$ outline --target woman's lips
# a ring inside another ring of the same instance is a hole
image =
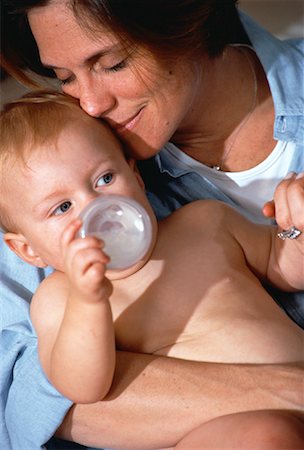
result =
[[[141,118],[144,107],[142,107],[135,115],[123,123],[114,125],[114,129],[120,134],[125,132],[126,131],[131,131],[136,125],[140,119]]]

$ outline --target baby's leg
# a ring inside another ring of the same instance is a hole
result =
[[[223,416],[212,420],[200,426],[191,432],[180,441],[175,448],[176,450],[205,449],[211,450],[212,449],[244,449],[275,450],[279,449],[284,450],[300,450],[304,449],[304,417],[285,411],[265,411],[267,410],[239,413]]]

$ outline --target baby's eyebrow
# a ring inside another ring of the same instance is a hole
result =
[[[33,208],[33,213],[37,213],[39,214],[50,202],[54,201],[58,201],[58,198],[62,197],[60,196],[64,197],[64,192],[56,191],[57,192],[53,192],[48,195],[44,196]]]

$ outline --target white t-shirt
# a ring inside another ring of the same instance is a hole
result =
[[[260,214],[264,203],[273,199],[273,195],[276,187],[283,178],[288,174],[296,149],[296,145],[292,142],[286,142],[278,141],[275,147],[269,156],[263,161],[253,168],[240,172],[230,172],[218,171],[207,166],[189,156],[174,145],[166,146],[164,150],[166,152],[172,166],[184,169],[190,169],[198,174],[207,178],[233,200],[250,212],[256,223],[266,223],[270,222]]]

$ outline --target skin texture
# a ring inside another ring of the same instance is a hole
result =
[[[41,267],[50,265],[58,270],[38,290],[31,304],[33,322],[37,327],[39,339],[39,352],[43,368],[52,382],[62,393],[76,402],[91,402],[103,398],[111,384],[115,362],[115,346],[112,314],[108,299],[112,292],[112,286],[105,274],[109,258],[102,250],[104,244],[94,237],[83,239],[76,237],[81,223],[78,219],[79,214],[88,203],[99,196],[116,194],[132,198],[146,208],[154,228],[151,245],[153,249],[156,231],[156,221],[144,192],[143,183],[135,171],[134,161],[127,162],[121,151],[120,144],[107,128],[86,115],[79,108],[79,114],[70,121],[53,145],[49,142],[34,149],[24,164],[20,161],[12,167],[17,178],[9,180],[13,173],[8,169],[5,181],[6,191],[6,209],[9,215],[13,214],[11,206],[18,197],[21,202],[20,209],[14,218],[18,233],[7,233],[4,238],[11,248],[26,261]],[[127,276],[141,267],[148,258],[149,252],[145,259],[122,271],[107,271],[107,276],[113,279]],[[49,314],[45,308],[47,298],[53,298]],[[85,382],[87,389],[82,389],[86,372],[93,375]],[[82,368],[79,374],[73,367]],[[24,185],[29,187],[25,194]],[[49,285],[47,293],[45,285]]]
[[[142,183],[134,169],[134,162],[127,163],[121,153],[118,143],[107,129],[81,113],[64,128],[53,146],[49,143],[33,150],[25,164],[14,164],[14,177],[11,172],[6,180],[7,206],[8,214],[13,214],[13,206],[17,197],[22,205],[14,223],[20,222],[18,233],[6,233],[5,240],[24,259],[37,265],[51,264],[59,270],[43,282],[34,297],[31,307],[31,316],[38,335],[40,356],[43,368],[57,388],[76,402],[85,403],[94,402],[106,394],[111,385],[115,361],[114,335],[111,326],[113,317],[115,325],[116,345],[119,349],[201,361],[264,364],[295,363],[302,359],[303,333],[279,309],[257,282],[247,265],[262,278],[267,278],[285,289],[303,289],[303,273],[301,265],[303,239],[282,241],[272,237],[273,229],[252,224],[223,204],[211,201],[194,202],[177,211],[159,225],[158,239],[149,260],[149,254],[142,263],[123,273],[106,272],[107,258],[96,238],[75,239],[80,223],[76,218],[83,207],[98,195],[113,194],[128,195],[147,207],[152,219],[153,215],[145,197]],[[297,215],[294,207],[304,202],[302,191],[303,177],[292,175],[279,185],[275,199],[280,204],[284,202],[290,205],[289,220]],[[210,439],[212,434],[226,426],[224,418],[201,426],[179,443],[177,448],[185,448]],[[254,413],[240,419],[258,426],[260,415]],[[239,424],[239,415],[232,415],[226,422]],[[243,436],[234,436],[230,444],[239,443]],[[142,317],[146,317],[144,328],[139,327]],[[281,421],[293,420],[295,416],[291,414]],[[224,308],[221,301],[224,295],[228,309]],[[269,413],[269,421],[279,420]],[[24,185],[30,186],[31,190],[23,190]],[[186,309],[184,305],[184,297],[188,298]],[[82,389],[84,378],[87,390]],[[44,240],[47,232],[50,236],[49,240]],[[164,438],[160,445],[167,445]],[[112,280],[114,292],[108,280]]]
[[[300,417],[290,415],[289,413],[283,412],[259,411],[226,416],[217,420],[208,422],[208,423],[192,432],[179,443],[175,448],[182,449],[222,448],[223,435],[231,435],[231,430],[234,429],[232,437],[229,437],[229,448],[233,449],[248,448],[258,448],[261,450],[284,449],[292,449],[297,450],[303,447],[303,422]],[[288,428],[286,425],[286,418],[290,419]],[[236,421],[238,424],[238,429],[233,428]]]
[[[183,118],[185,109],[191,114],[191,107],[197,92],[193,89],[197,76],[190,68],[183,67],[181,70],[170,66],[161,68],[155,58],[140,55],[136,52],[129,58],[116,38],[107,32],[101,34],[98,40],[94,41],[76,24],[74,19],[63,5],[54,4],[45,10],[46,14],[42,14],[40,8],[32,10],[29,14],[29,21],[41,48],[40,56],[45,65],[54,67],[58,78],[63,81],[63,88],[65,92],[80,99],[81,106],[89,114],[96,117],[103,117],[118,133],[136,154],[133,156],[145,158],[156,152],[166,142]],[[61,35],[68,35],[70,39],[60,42],[52,37],[54,28],[60,29]],[[180,91],[190,76],[191,82],[183,95],[177,97],[175,92]],[[55,14],[59,21],[54,24],[54,11],[59,7],[60,14]],[[118,65],[122,65],[122,69],[111,70]],[[49,30],[47,35],[41,30]],[[141,148],[140,154],[135,150]],[[171,73],[176,69],[176,74]],[[140,76],[138,72],[140,66]]]
[[[23,197],[24,185],[28,185],[28,190],[31,194],[25,196],[18,212],[13,216],[18,226],[18,233],[28,237],[28,257],[32,257],[31,262],[42,267],[49,265],[63,271],[63,265],[61,236],[64,228],[73,220],[77,218],[84,207],[100,194],[114,194],[132,197],[144,206],[154,218],[153,213],[143,190],[143,183],[138,175],[134,175],[134,161],[127,162],[122,156],[120,147],[116,139],[106,127],[101,127],[98,122],[80,113],[79,119],[75,118],[64,130],[55,142],[40,146],[33,151],[27,161],[27,165],[20,164],[16,169],[22,182],[10,179],[7,172],[3,180],[7,188],[7,193],[4,203],[9,212],[11,207],[10,198]],[[66,197],[72,205],[68,214],[64,214]],[[115,183],[106,181],[107,172],[114,175]],[[58,150],[69,142],[69,151],[62,152]],[[107,144],[100,153],[100,146],[105,140]],[[49,164],[44,164],[47,158]],[[49,236],[47,242],[44,236]],[[90,150],[90,158],[87,157]]]
[[[233,133],[246,116],[252,100],[252,79],[248,77],[248,66],[243,57],[233,49],[229,49],[229,58],[217,59],[211,62],[204,57],[189,68],[189,62],[165,69],[156,63],[156,77],[149,86],[148,92],[144,90],[154,72],[148,68],[156,62],[152,58],[143,65],[141,60],[131,67],[140,70],[144,83],[139,83],[137,78],[129,85],[130,73],[115,71],[107,76],[97,68],[104,69],[103,64],[85,64],[85,60],[94,53],[97,41],[87,42],[85,35],[62,8],[62,2],[57,1],[44,8],[30,11],[29,19],[43,59],[46,64],[61,67],[64,71],[58,73],[59,78],[76,76],[72,83],[63,85],[63,90],[80,99],[83,108],[91,115],[105,118],[112,125],[119,125],[117,131],[130,148],[134,156],[143,158],[155,153],[169,138],[196,159],[207,164],[216,165],[234,138]],[[131,353],[118,353],[117,369],[118,376],[106,401],[90,405],[77,405],[72,408],[58,434],[77,441],[101,447],[158,448],[162,446],[171,446],[198,425],[217,416],[246,410],[249,404],[255,409],[299,409],[302,405],[302,373],[300,368],[283,366],[233,366],[191,362]],[[258,62],[253,58],[259,86],[257,107],[235,142],[226,164],[226,170],[240,171],[253,167],[268,156],[274,145],[272,138],[273,116],[273,106],[267,83]],[[110,65],[122,62],[118,59],[110,61]],[[274,210],[270,205],[271,210],[268,214],[272,217]],[[170,86],[174,87],[170,97]],[[103,43],[97,50],[104,49]],[[83,48],[88,54],[82,55]]]
[[[244,411],[250,404],[253,409],[260,409],[263,404],[267,409],[294,408],[301,408],[302,400],[302,371],[295,366],[267,365],[258,366],[250,365],[220,365],[217,370],[215,364],[201,363],[155,357],[148,355],[138,355],[133,361],[128,353],[118,353],[116,376],[110,392],[105,401],[90,405],[73,405],[57,435],[90,445],[109,447],[143,449],[170,447],[203,422],[222,415]],[[228,434],[221,446],[229,448]],[[267,426],[266,420],[263,426]]]
[[[161,64],[157,58],[142,49],[133,51],[128,57],[115,36],[106,31],[98,31],[98,39],[93,39],[77,23],[70,10],[61,2],[53,2],[45,8],[33,8],[29,13],[29,22],[39,47],[41,61],[54,69],[57,76],[61,81],[64,92],[78,98],[83,109],[92,116],[104,118],[116,131],[127,145],[133,156],[140,159],[152,156],[170,139],[191,156],[206,164],[216,165],[233,141],[233,148],[225,162],[228,170],[238,171],[250,168],[262,161],[271,151],[274,145],[272,137],[273,117],[273,106],[267,82],[260,66],[251,52],[246,50],[255,70],[259,87],[256,107],[239,134],[239,128],[251,108],[254,88],[252,74],[247,58],[238,49],[230,48],[221,56],[211,60],[205,55],[199,55],[193,60],[168,61]],[[256,129],[263,130],[257,134]],[[64,40],[57,37],[64,36]]]

